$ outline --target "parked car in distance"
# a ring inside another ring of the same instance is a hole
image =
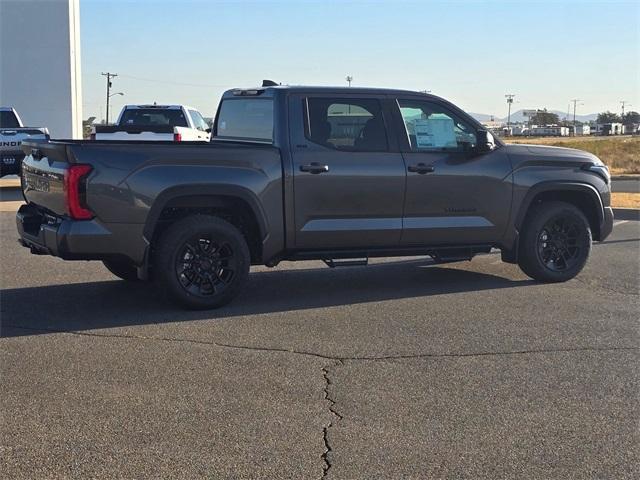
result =
[[[603,241],[613,229],[613,214],[610,205],[610,177],[606,166],[595,155],[575,149],[501,143],[465,112],[440,97],[418,92],[368,88],[292,87],[267,85],[262,87],[231,90],[222,95],[210,143],[34,141],[24,142],[23,192],[28,203],[17,212],[17,226],[22,244],[36,254],[48,254],[66,259],[101,260],[112,273],[126,280],[151,280],[172,298],[190,308],[214,308],[235,298],[247,279],[251,263],[274,266],[283,260],[323,259],[330,267],[365,264],[369,257],[430,256],[435,263],[457,262],[498,247],[505,262],[518,263],[526,274],[542,282],[562,282],[577,276],[587,262],[593,239]]]
[[[35,139],[48,139],[48,130],[45,128],[38,128],[24,127],[19,115],[14,108],[8,107],[0,107],[0,177],[13,174],[19,174],[22,160],[24,157],[24,153],[20,147],[22,142],[27,138],[31,137]]]
[[[185,105],[154,105],[125,105],[122,110],[115,125],[94,125],[91,135],[91,140],[112,140],[116,141],[127,140],[150,141],[180,141],[187,142],[200,141],[210,141],[210,129],[198,110]]]

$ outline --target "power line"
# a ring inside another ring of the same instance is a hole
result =
[[[197,87],[206,88],[228,88],[233,86],[231,85],[222,85],[202,84],[198,84],[179,82],[163,80],[144,78],[129,75],[121,74],[120,77],[141,81],[151,82],[154,83],[169,84],[185,86]]]

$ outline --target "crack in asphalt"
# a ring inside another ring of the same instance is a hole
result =
[[[329,375],[329,366],[322,367],[322,369],[325,386],[323,390],[324,396],[324,400],[329,403],[329,410],[331,415],[335,420],[329,421],[323,428],[323,440],[325,449],[321,457],[323,462],[323,466],[322,468],[323,472],[322,479],[326,478],[330,469],[331,469],[332,465],[329,455],[333,450],[328,438],[328,430],[338,421],[343,419],[343,416],[335,409],[336,401],[329,395],[329,388],[332,384]],[[343,361],[337,361],[335,366],[343,365]]]
[[[121,334],[107,334],[88,332],[83,332],[75,330],[62,330],[43,327],[39,328],[5,324],[6,327],[30,331],[57,333],[94,337],[158,341],[181,343],[189,343],[216,346],[222,348],[262,352],[284,353],[300,355],[338,362],[342,363],[346,361],[375,361],[432,358],[457,358],[491,356],[502,356],[536,354],[609,351],[629,351],[640,350],[640,346],[636,347],[584,347],[562,348],[532,349],[505,351],[501,351],[445,353],[431,353],[376,356],[344,356],[326,355],[309,351],[271,347],[257,347],[245,345],[238,345],[209,341],[184,338],[155,337]]]
[[[334,367],[343,366],[345,361],[387,361],[407,359],[432,358],[451,358],[516,355],[597,351],[640,351],[640,347],[584,347],[549,349],[537,349],[510,351],[462,353],[418,354],[375,356],[344,357],[325,355],[307,351],[270,347],[257,347],[228,344],[212,341],[163,337],[149,337],[136,335],[114,334],[106,334],[57,329],[28,327],[6,324],[7,327],[31,331],[59,333],[82,336],[139,340],[146,340],[207,345],[238,350],[275,353],[286,353],[306,356],[332,362]],[[321,480],[326,478],[332,466],[331,454],[333,450],[329,437],[329,430],[345,417],[336,410],[336,400],[330,395],[329,388],[333,384],[330,377],[330,365],[326,365],[321,368],[324,382],[323,400],[328,403],[328,409],[332,418],[323,426],[322,435],[324,450],[321,456],[322,464],[322,473]]]

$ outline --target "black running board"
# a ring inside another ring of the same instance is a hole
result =
[[[360,259],[322,259],[323,262],[330,268],[342,267],[355,266],[364,266],[368,265],[368,257]]]

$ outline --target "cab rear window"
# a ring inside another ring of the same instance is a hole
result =
[[[0,127],[5,128],[17,128],[20,126],[17,119],[15,115],[12,111],[0,111]]]
[[[230,98],[222,101],[218,115],[215,138],[233,140],[255,141],[272,143],[274,120],[273,101],[269,99],[243,98]]]
[[[123,113],[120,122],[120,126],[153,126],[158,125],[184,127],[189,127],[182,109],[175,109],[137,108],[135,109],[126,109]]]

